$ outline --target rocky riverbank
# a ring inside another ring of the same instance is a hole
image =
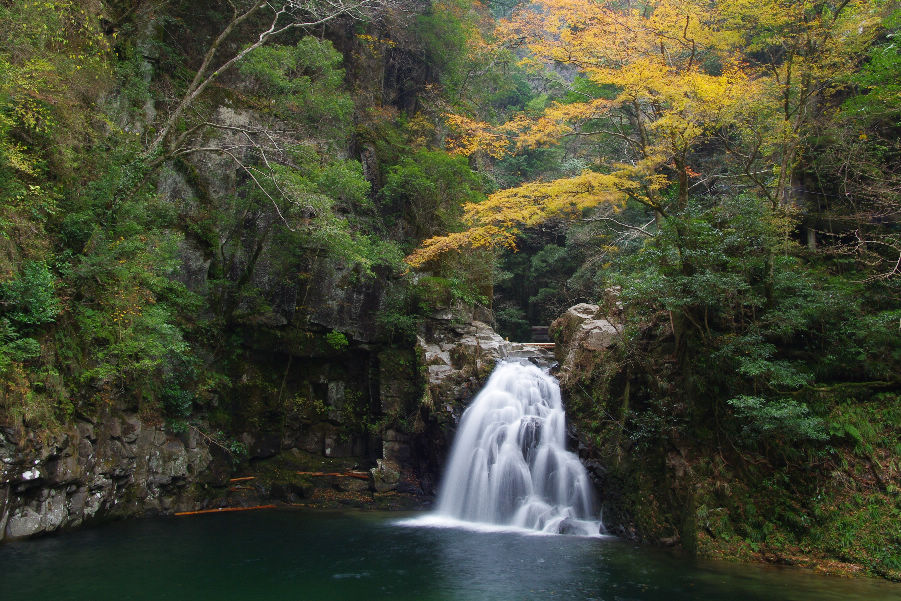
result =
[[[427,506],[438,487],[440,473],[460,415],[500,359],[540,355],[549,360],[549,353],[505,341],[486,324],[456,310],[428,320],[418,336],[416,352],[380,351],[376,376],[379,419],[366,434],[349,435],[355,402],[367,407],[371,399],[351,394],[357,383],[316,376],[322,398],[318,417],[310,419],[287,413],[267,421],[286,423],[282,430],[245,431],[228,440],[200,420],[179,431],[159,418],[143,418],[137,413],[103,413],[78,420],[63,430],[41,434],[9,428],[0,429],[0,540],[26,537],[69,529],[100,520],[276,502],[323,507],[338,506],[406,508]],[[294,368],[311,380],[310,366],[299,360]]]

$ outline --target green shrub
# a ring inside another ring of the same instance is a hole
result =
[[[768,401],[762,398],[744,395],[727,400],[728,404],[735,409],[737,417],[745,422],[744,430],[746,434],[752,437],[759,435],[782,437],[784,443],[800,440],[809,440],[822,441],[828,439],[829,435],[825,420],[811,415],[807,406],[794,400],[782,399]]]
[[[349,341],[344,333],[337,331],[331,331],[326,334],[326,340],[331,348],[337,351],[343,351],[347,349],[349,345]]]
[[[47,264],[42,261],[27,261],[22,264],[20,272],[13,279],[0,283],[0,306],[9,319],[25,326],[36,326],[54,321],[61,312],[59,300],[56,295],[56,281]]]

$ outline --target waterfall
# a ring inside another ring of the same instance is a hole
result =
[[[462,416],[440,492],[434,518],[517,528],[548,533],[596,535],[604,529],[597,517],[592,487],[586,471],[576,455],[566,450],[565,416],[557,381],[529,362],[506,362],[498,365],[486,384]]]

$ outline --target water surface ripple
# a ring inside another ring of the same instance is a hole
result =
[[[114,523],[52,537],[0,545],[0,599],[11,601],[188,600],[192,601],[407,600],[534,600],[672,601],[689,600],[770,601],[895,601],[901,597],[901,585],[861,579],[851,580],[822,576],[794,569],[688,560],[612,538],[526,535],[514,532],[483,532],[446,528],[410,528],[396,525],[397,516],[371,513],[332,513],[297,511],[270,511],[235,514],[137,520]]]

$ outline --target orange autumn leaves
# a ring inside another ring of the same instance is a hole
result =
[[[608,175],[586,170],[578,176],[549,182],[535,182],[494,193],[481,203],[468,203],[465,207],[464,222],[472,226],[466,230],[428,239],[405,260],[413,267],[421,266],[447,252],[463,248],[512,247],[519,229],[536,225],[553,217],[578,216],[582,210],[604,203],[620,203],[625,197],[620,189],[630,184],[618,175]]]
[[[556,144],[569,136],[616,139],[623,155],[605,157],[591,170],[558,181],[528,183],[492,194],[485,202],[465,206],[464,222],[470,229],[427,240],[406,260],[418,267],[447,251],[468,247],[513,245],[517,230],[559,215],[578,216],[583,210],[607,203],[615,209],[630,198],[662,214],[668,206],[664,191],[675,187],[677,204],[685,205],[692,170],[691,153],[715,136],[780,139],[778,133],[786,128],[776,107],[795,92],[784,84],[790,77],[768,65],[757,64],[748,53],[769,47],[787,47],[788,40],[804,39],[816,27],[837,29],[835,39],[848,40],[850,34],[839,18],[849,13],[862,20],[877,0],[853,0],[835,3],[835,15],[810,0],[651,0],[644,2],[600,0],[536,0],[520,8],[495,28],[496,44],[518,49],[522,64],[536,75],[549,74],[565,80],[576,73],[588,83],[563,102],[550,102],[540,115],[521,113],[497,126],[462,115],[448,115],[447,123],[454,134],[447,149],[468,156],[478,153],[495,158],[526,149]],[[781,148],[758,148],[772,154],[771,169]],[[776,172],[792,167],[789,159]],[[793,68],[809,68],[798,61]]]
[[[573,102],[551,102],[539,116],[519,114],[497,127],[459,115],[450,115],[446,121],[455,134],[448,149],[467,156],[480,151],[496,159],[510,152],[555,144],[569,134],[617,135],[630,146],[631,160],[607,164],[572,177],[548,182],[533,182],[492,194],[485,202],[465,206],[464,222],[470,229],[426,240],[406,261],[417,267],[448,251],[465,247],[512,246],[518,230],[557,216],[577,217],[586,209],[605,204],[617,208],[629,197],[656,208],[661,206],[660,192],[669,181],[660,171],[686,152],[706,132],[729,118],[730,108],[747,96],[751,82],[736,65],[728,65],[716,76],[700,70],[700,61],[730,44],[713,33],[710,24],[697,18],[698,4],[670,0],[652,3],[654,10],[622,9],[622,3],[561,0],[540,0],[523,8],[497,27],[498,42],[528,50],[522,63],[537,72],[554,65],[578,71],[598,89],[604,86],[614,92]],[[616,124],[597,125],[613,113],[627,111],[634,117],[628,128],[616,130]]]
[[[488,123],[456,114],[446,114],[445,119],[446,124],[454,134],[447,142],[447,149],[453,153],[468,156],[482,152],[494,158],[501,158],[510,153],[512,149],[519,150],[558,143],[562,137],[575,131],[574,122],[600,117],[608,111],[613,104],[607,99],[593,99],[585,102],[566,104],[555,102],[545,109],[542,115],[536,117],[525,113],[516,115],[506,123],[494,126]]]

